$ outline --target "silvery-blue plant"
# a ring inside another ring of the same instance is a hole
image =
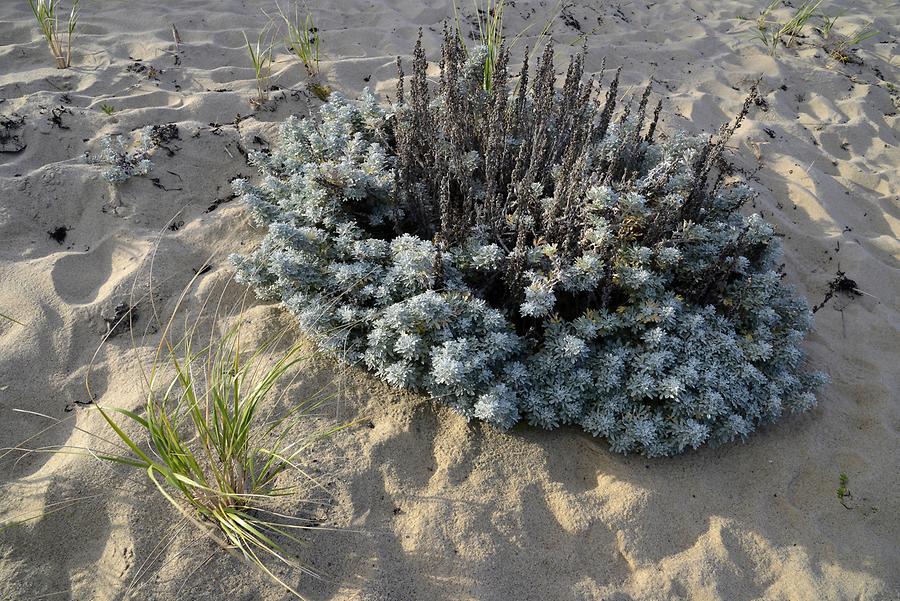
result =
[[[793,295],[777,265],[781,249],[772,227],[758,215],[739,212],[754,193],[727,171],[721,153],[749,109],[755,89],[736,119],[714,136],[656,135],[661,104],[650,110],[648,88],[637,105],[617,109],[618,72],[603,96],[583,76],[582,56],[572,58],[562,90],[554,86],[553,47],[547,46],[530,80],[527,59],[514,89],[508,84],[508,51],[500,52],[489,93],[484,90],[481,67],[450,32],[445,37],[437,91],[430,89],[421,41],[417,45],[410,80],[400,72],[396,103],[382,107],[368,91],[355,101],[335,93],[314,118],[286,120],[275,151],[250,155],[261,177],[234,183],[256,224],[268,232],[254,253],[233,257],[240,281],[253,286],[261,298],[280,301],[324,348],[364,366],[394,386],[423,392],[463,414],[506,429],[522,421],[547,429],[570,424],[607,439],[613,451],[660,456],[743,438],[763,424],[812,407],[824,375],[807,371],[800,344],[812,318],[806,303]]]
[[[120,135],[104,137],[100,142],[101,151],[95,161],[107,165],[102,175],[109,183],[120,184],[135,176],[148,174],[154,165],[150,160],[150,154],[154,145],[152,141],[152,126],[146,126],[140,130],[135,140],[127,141]]]

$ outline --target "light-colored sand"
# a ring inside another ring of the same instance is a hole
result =
[[[732,144],[736,166],[753,172],[761,210],[783,231],[788,277],[816,304],[840,268],[868,295],[851,300],[841,295],[819,311],[807,346],[812,363],[827,370],[833,379],[816,410],[756,434],[746,443],[654,461],[611,454],[602,443],[573,430],[497,433],[417,397],[397,393],[354,371],[342,399],[344,416],[372,420],[324,444],[321,460],[338,503],[328,519],[348,531],[316,533],[301,558],[327,577],[299,584],[310,599],[423,600],[900,599],[900,426],[898,340],[900,177],[896,51],[900,4],[884,1],[826,2],[829,11],[848,9],[848,24],[874,18],[882,34],[863,45],[864,65],[837,65],[811,44],[770,59],[736,15],[754,16],[764,1],[675,0],[662,2],[574,2],[553,30],[563,56],[588,32],[588,70],[623,64],[624,88],[643,85],[651,73],[666,101],[664,127],[711,131],[736,112],[752,81],[761,75],[766,107],[757,107]],[[302,68],[281,53],[278,78],[277,111],[253,114],[247,102],[253,86],[240,30],[256,31],[264,22],[257,1],[215,0],[139,2],[83,0],[82,31],[72,69],[57,71],[34,27],[25,0],[0,1],[0,116],[24,115],[23,151],[0,154],[0,309],[28,325],[0,324],[0,447],[12,446],[46,424],[37,417],[9,411],[13,407],[74,419],[38,438],[36,444],[87,444],[77,426],[101,432],[97,413],[76,404],[88,400],[82,379],[109,317],[147,263],[157,234],[179,210],[183,227],[163,234],[156,258],[154,295],[166,308],[208,255],[215,255],[204,285],[229,275],[225,254],[250,246],[259,237],[236,202],[213,203],[230,199],[229,179],[251,173],[240,152],[274,138],[274,122],[307,109]],[[82,456],[46,455],[0,463],[0,521],[44,512],[41,518],[0,532],[0,599],[283,599],[286,595],[243,564],[214,552],[187,528],[156,559],[153,552],[174,512],[138,476]],[[368,84],[381,93],[393,93],[394,56],[408,55],[420,26],[433,59],[441,21],[453,13],[447,0],[340,0],[317,8],[324,40],[323,72],[331,85],[352,96]],[[157,153],[153,172],[114,189],[82,157],[105,135],[168,122],[177,123],[182,137]],[[126,336],[119,336],[100,353],[92,382],[101,403],[139,408],[141,397]],[[509,28],[541,22],[552,4],[518,1],[509,12]],[[259,331],[273,331],[284,318],[277,307],[255,307],[250,314]],[[847,474],[852,497],[842,506],[835,492],[842,472]],[[159,71],[158,81],[127,71],[136,60]],[[175,23],[182,37],[176,65],[170,26]],[[62,225],[69,231],[61,244],[47,234]],[[91,498],[56,511],[55,503],[81,496]],[[50,121],[61,106],[61,128]],[[233,127],[237,115],[253,115]]]

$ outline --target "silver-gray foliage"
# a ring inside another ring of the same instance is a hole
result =
[[[148,174],[153,166],[149,156],[154,146],[152,139],[153,128],[149,125],[140,130],[136,140],[128,142],[120,135],[104,137],[101,141],[101,151],[96,159],[88,156],[88,161],[101,163],[108,166],[101,175],[112,184],[120,184],[135,176]]]
[[[477,51],[466,56],[452,34],[444,42],[439,91],[432,97],[426,82],[424,51],[417,45],[411,82],[400,76],[397,104],[384,108],[368,92],[355,102],[335,93],[313,119],[290,118],[281,126],[278,150],[250,156],[262,176],[256,185],[242,179],[235,184],[256,223],[268,229],[263,242],[253,254],[233,257],[240,281],[253,286],[261,298],[281,301],[325,348],[362,363],[392,385],[425,392],[466,415],[506,429],[523,420],[546,429],[572,423],[608,440],[614,451],[659,456],[744,437],[762,424],[815,405],[814,389],[825,376],[806,372],[800,343],[812,320],[806,302],[793,296],[776,265],[782,250],[771,226],[756,214],[745,216],[737,210],[753,195],[747,186],[726,176],[721,155],[726,142],[748,110],[749,100],[735,122],[710,138],[675,133],[655,140],[658,111],[647,112],[649,88],[635,110],[616,111],[617,74],[602,102],[593,95],[594,82],[583,82],[581,57],[572,60],[563,90],[555,90],[551,47],[542,56],[529,87],[527,64],[512,95],[507,84],[508,53],[502,53],[490,91],[485,92]]]

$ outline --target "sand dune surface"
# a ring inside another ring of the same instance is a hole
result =
[[[367,600],[884,600],[900,600],[900,315],[900,147],[897,40],[900,4],[879,0],[825,1],[829,12],[845,11],[839,29],[874,21],[880,35],[861,44],[860,63],[837,64],[818,46],[815,32],[773,59],[750,33],[763,1],[699,0],[606,3],[569,1],[551,29],[562,60],[588,41],[587,72],[622,66],[623,90],[631,95],[652,79],[665,104],[662,129],[711,132],[735,114],[753,82],[761,77],[762,98],[731,143],[730,157],[760,194],[755,207],[783,233],[787,276],[813,304],[820,304],[840,271],[865,295],[840,292],[822,306],[806,344],[810,361],[832,377],[815,410],[756,433],[745,443],[653,460],[611,453],[603,442],[571,429],[548,432],[521,427],[502,434],[414,395],[398,393],[363,373],[315,359],[308,368],[311,380],[341,379],[340,419],[362,421],[319,445],[316,468],[335,500],[321,518],[332,529],[311,532],[299,558],[323,576],[294,582],[308,599]],[[232,195],[230,180],[254,175],[243,155],[274,142],[278,123],[291,114],[306,115],[321,103],[307,91],[305,70],[283,50],[277,51],[275,110],[255,110],[247,103],[255,87],[241,31],[253,36],[276,6],[242,0],[82,1],[81,29],[71,69],[56,70],[24,0],[0,1],[0,117],[9,135],[0,142],[0,310],[25,325],[0,322],[0,447],[14,447],[50,423],[24,409],[64,421],[29,442],[33,446],[92,444],[85,431],[104,431],[84,386],[88,368],[95,402],[138,410],[143,400],[136,373],[159,338],[133,344],[129,335],[115,335],[93,356],[121,304],[137,297],[136,331],[150,324],[150,296],[164,313],[209,257],[211,266],[190,293],[192,302],[232,275],[227,253],[249,249],[262,237]],[[0,523],[36,517],[0,531],[0,599],[288,599],[271,581],[198,536],[139,474],[79,454],[7,454],[0,462]],[[396,55],[409,56],[419,28],[435,61],[442,21],[453,15],[449,0],[339,0],[311,3],[321,26],[324,82],[349,96],[369,87],[384,99],[394,92]],[[113,187],[84,153],[97,154],[102,138],[164,123],[176,123],[180,136],[154,152],[152,172]],[[518,0],[508,8],[508,31],[530,26],[521,44],[532,42],[554,2]],[[256,305],[246,315],[258,339],[290,323],[279,306]],[[836,496],[841,473],[848,475],[849,497]]]

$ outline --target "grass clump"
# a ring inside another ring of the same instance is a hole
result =
[[[873,29],[870,23],[858,27],[848,35],[844,35],[834,34],[832,30],[835,21],[833,21],[823,26],[823,36],[826,40],[825,49],[832,58],[837,61],[843,63],[854,62],[853,50],[864,41],[877,35],[879,31]],[[855,59],[857,63],[860,59]]]
[[[266,563],[271,559],[298,568],[280,540],[299,542],[293,531],[304,528],[304,522],[280,519],[268,505],[276,497],[297,494],[302,488],[279,485],[279,475],[295,468],[321,433],[310,436],[297,435],[296,425],[318,407],[325,399],[313,397],[296,405],[285,417],[266,420],[261,414],[261,406],[303,358],[301,348],[294,346],[270,363],[265,357],[270,345],[263,345],[249,352],[241,347],[241,322],[196,349],[193,330],[175,345],[165,343],[158,356],[176,375],[160,385],[155,365],[147,382],[149,391],[143,415],[123,409],[98,408],[106,422],[132,453],[125,455],[98,455],[104,459],[143,470],[162,495],[180,510],[214,528],[226,548],[233,549],[295,595],[301,596]],[[122,415],[141,436],[129,434],[115,416]]]
[[[755,37],[760,40],[768,50],[771,56],[776,56],[779,43],[787,47],[792,47],[798,38],[802,37],[804,30],[824,0],[807,0],[800,5],[788,21],[781,23],[769,19],[772,12],[780,2],[780,0],[772,0],[760,14],[756,21]]]
[[[833,15],[821,14],[820,17],[823,25],[818,29],[823,38],[828,39],[831,37],[831,33],[839,17],[843,15],[846,11],[841,11],[839,14]]]
[[[824,0],[808,0],[799,6],[787,22],[781,23],[770,18],[774,10],[781,4],[783,0],[772,0],[760,13],[756,20],[755,37],[762,42],[772,57],[776,56],[779,45],[787,47],[793,46],[797,39],[803,37],[806,26],[815,15],[821,20],[821,26],[816,29],[823,39],[826,52],[835,60],[844,63],[853,61],[852,50],[864,41],[878,34],[869,24],[861,26],[848,35],[837,35],[834,31],[837,21],[846,11],[833,15],[817,12]]]
[[[269,92],[271,88],[270,81],[272,73],[274,44],[268,40],[268,29],[264,29],[257,37],[255,43],[251,43],[245,32],[243,32],[245,43],[254,73],[256,89],[256,95],[249,101],[256,107],[266,106],[270,99]]]
[[[299,6],[295,4],[293,14],[288,14],[278,5],[278,15],[285,25],[284,43],[287,51],[292,54],[303,64],[309,78],[306,86],[310,93],[321,101],[326,102],[333,90],[326,84],[322,83],[319,78],[320,73],[319,68],[321,33],[316,25],[312,12],[306,9],[301,13]]]
[[[57,68],[61,69],[68,68],[71,64],[74,35],[78,24],[78,0],[73,0],[72,7],[63,22],[60,17],[61,9],[60,0],[28,0],[30,7],[37,22],[42,35],[47,43],[49,48],[57,63]]]
[[[853,495],[849,489],[849,479],[848,475],[844,473],[839,473],[839,485],[836,491],[836,495],[838,498],[841,505],[846,509],[853,509]]]
[[[850,495],[848,487],[849,477],[844,473],[840,473],[839,478],[839,486],[836,491],[837,497],[842,501]]]
[[[319,50],[321,37],[311,12],[307,10],[301,15],[299,7],[295,5],[293,15],[288,15],[278,6],[279,14],[284,22],[286,30],[285,45],[288,51],[295,55],[302,63],[310,77],[316,77],[319,72]]]
[[[571,58],[561,90],[555,87],[554,48],[547,44],[532,74],[526,59],[514,84],[506,48],[500,50],[487,93],[482,61],[471,60],[454,31],[446,27],[437,84],[429,86],[424,48],[417,42],[410,79],[400,72],[394,106],[382,107],[368,93],[355,102],[334,93],[315,119],[285,121],[276,151],[250,155],[262,177],[258,186],[239,179],[235,184],[256,222],[269,230],[260,248],[250,256],[233,256],[241,279],[266,299],[280,300],[323,347],[368,367],[390,384],[424,392],[465,415],[507,429],[522,421],[548,429],[571,423],[608,440],[614,451],[658,456],[744,437],[761,425],[812,406],[821,376],[807,373],[799,343],[810,324],[810,310],[781,280],[778,237],[762,217],[738,211],[755,194],[726,168],[725,147],[753,104],[755,88],[734,121],[712,136],[695,137],[677,132],[658,138],[662,102],[651,103],[651,88],[623,108],[618,97],[618,71],[603,94],[594,80],[583,80],[584,55]]]
[[[476,48],[484,55],[477,58],[483,65],[483,89],[489,92],[493,79],[493,75],[501,49],[504,44],[503,18],[506,5],[505,0],[487,0],[483,6],[480,1],[473,0],[478,30],[477,35],[478,44]],[[466,44],[455,1],[454,2],[454,11],[456,22],[456,30],[464,51],[469,52]]]
[[[299,401],[283,403],[280,395],[304,374],[303,363],[309,355],[298,343],[284,349],[285,330],[252,348],[245,348],[244,311],[226,315],[219,313],[227,286],[222,288],[214,314],[207,315],[208,297],[193,321],[185,317],[185,332],[177,337],[175,315],[164,326],[150,366],[141,371],[140,382],[146,398],[142,412],[93,404],[114,436],[99,434],[77,427],[97,442],[97,448],[73,447],[26,449],[21,445],[8,451],[79,453],[141,471],[153,486],[182,516],[228,552],[244,559],[296,597],[303,597],[286,579],[284,566],[305,574],[315,574],[295,558],[294,545],[302,543],[299,531],[318,528],[311,510],[324,504],[327,491],[303,469],[315,443],[345,426],[301,425],[321,417],[320,410],[331,398],[327,383]],[[283,513],[283,504],[307,506],[302,515],[295,517]],[[61,424],[61,420],[32,412],[22,412],[45,417]],[[176,313],[184,301],[186,290],[176,304]],[[88,385],[89,398],[96,398]]]
[[[530,27],[516,33],[512,40],[508,41],[504,33],[504,15],[506,7],[506,0],[473,0],[477,32],[464,32],[457,5],[455,0],[453,4],[455,25],[455,31],[463,51],[470,60],[481,65],[483,74],[482,87],[485,92],[490,92],[494,78],[493,74],[498,65],[498,61],[504,48],[509,49],[515,46]],[[561,5],[560,1],[555,12],[547,21],[538,36],[538,42],[546,38]],[[477,43],[470,47],[466,39],[474,39]]]

